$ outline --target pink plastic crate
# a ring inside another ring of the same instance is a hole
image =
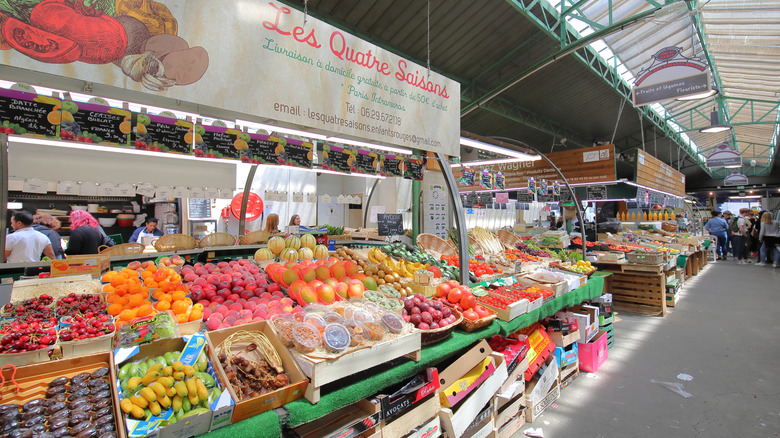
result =
[[[607,347],[608,339],[607,332],[603,330],[599,330],[598,334],[588,343],[578,343],[579,355],[579,369],[586,372],[596,372],[601,365],[608,359],[608,351]]]

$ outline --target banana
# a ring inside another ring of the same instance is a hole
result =
[[[183,369],[183,371],[185,374],[185,376],[189,378],[194,376],[195,372],[196,372],[195,368],[189,365],[185,365]]]
[[[178,395],[177,395],[172,398],[172,407],[174,412],[176,412],[181,409],[182,405],[182,397]]]
[[[161,413],[161,409],[160,405],[156,402],[152,402],[151,404],[150,402],[149,408],[152,414],[156,416],[159,416]]]
[[[159,376],[160,378],[160,373],[155,371],[148,371],[142,379],[142,384],[145,386],[150,386],[152,382],[156,381]]]
[[[188,390],[187,385],[182,381],[180,381],[175,384],[174,388],[175,388],[178,395],[183,398],[187,396],[189,391]]]
[[[168,377],[162,376],[163,377],[158,377],[157,382],[161,384],[166,388],[168,388],[172,387],[175,382],[173,378],[172,377]]]
[[[166,389],[166,395],[169,397],[173,397],[177,395],[178,394],[174,386],[171,387]]]
[[[140,395],[151,403],[156,401],[156,396],[155,392],[148,388],[142,388],[139,392]]]
[[[197,379],[193,379],[191,378],[185,381],[186,384],[188,395],[196,394],[197,396],[197,387],[195,381]],[[192,403],[195,404],[197,403]]]
[[[148,405],[148,401],[143,397],[136,395],[134,395],[129,398],[130,400],[134,405],[143,409],[147,407]]]
[[[132,406],[131,414],[134,418],[139,419],[144,418],[145,414],[144,409],[136,405]]]
[[[142,382],[143,379],[140,377],[131,377],[127,382],[127,389],[132,390],[130,391],[135,391]]]
[[[164,397],[166,393],[166,389],[161,383],[157,382],[153,382],[148,388],[152,389],[158,398]]]
[[[120,405],[121,409],[124,413],[129,414],[132,412],[133,404],[128,398],[124,398],[120,403]]]
[[[158,402],[161,407],[166,410],[171,406],[172,402],[170,398],[166,395],[161,396],[163,397],[158,397]]]
[[[198,378],[194,378],[197,391],[197,394],[200,399],[203,400],[207,399],[209,394],[207,389],[203,381]]]

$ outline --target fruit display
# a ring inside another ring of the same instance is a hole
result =
[[[358,260],[355,253],[351,248],[347,247],[341,247],[337,249],[334,256],[344,261],[352,260],[357,262]],[[371,248],[368,253],[369,255],[369,260],[371,260],[371,255],[373,250],[376,250],[376,248]]]
[[[400,312],[403,307],[403,304],[400,299],[393,297],[389,297],[384,294],[385,293],[366,290],[363,295],[363,298],[366,300],[374,303],[378,306],[383,308],[387,310],[396,311]]]
[[[107,335],[113,335],[115,331],[115,325],[111,316],[105,314],[99,315],[95,315],[91,312],[86,312],[83,316],[79,314],[73,316],[67,317],[69,324],[59,331],[59,340],[64,342],[95,338]]]
[[[449,306],[444,305],[440,300],[426,298],[423,294],[418,293],[413,296],[403,298],[404,308],[402,316],[405,321],[409,322],[417,328],[421,330],[433,330],[449,326],[459,320],[458,317]]]
[[[5,404],[0,407],[4,436],[15,437],[60,437],[67,436],[79,438],[94,437],[112,437],[117,436],[116,432],[109,369],[104,366],[90,373],[86,372],[78,374],[70,378],[62,376],[48,382],[44,397],[32,399],[22,405],[14,404]]]
[[[208,412],[212,403],[219,398],[222,392],[216,380],[210,372],[211,368],[205,352],[185,355],[196,360],[187,365],[180,360],[184,357],[181,351],[169,351],[163,355],[126,363],[121,366],[117,375],[120,394],[120,408],[129,418],[137,420],[149,420],[153,416],[160,416],[163,412],[172,411],[170,419],[162,422],[161,426],[172,424],[186,417]]]
[[[55,307],[58,317],[67,316],[86,315],[90,314],[95,315],[105,312],[107,307],[99,295],[93,294],[85,294],[79,295],[72,293],[64,297],[59,298],[56,302]]]
[[[338,299],[345,299],[351,297],[361,297],[364,289],[376,289],[376,284],[373,280],[360,273],[358,265],[352,261],[341,261],[335,258],[326,260],[291,262],[287,262],[283,264],[273,263],[267,266],[266,270],[272,281],[282,286],[288,290],[288,294],[300,304],[305,305],[313,302],[330,303]]]
[[[478,302],[494,308],[505,309],[510,305],[523,299],[533,302],[540,298],[551,298],[555,296],[554,292],[550,290],[532,286],[528,287],[524,287],[521,285],[515,285],[511,286],[503,286],[489,287],[487,295],[477,297]]]
[[[528,262],[541,262],[543,258],[528,254],[517,249],[506,249],[505,252],[507,259],[511,261]]]
[[[17,317],[29,315],[36,312],[45,313],[51,310],[50,307],[55,299],[50,295],[44,294],[38,297],[29,299],[14,303],[9,303],[3,306],[2,312],[3,316],[12,317]]]
[[[490,276],[503,273],[503,269],[498,267],[494,264],[490,263],[485,263],[484,261],[474,260],[469,260],[469,272],[478,278],[485,276]],[[446,261],[448,265],[458,268],[460,265],[459,257],[456,255],[448,256],[442,255],[440,260]]]
[[[22,353],[46,348],[54,345],[57,339],[57,318],[51,313],[52,316],[46,319],[27,316],[18,318],[7,324],[0,327],[0,354],[11,353]]]
[[[469,287],[462,285],[455,281],[452,280],[438,285],[435,296],[441,300],[446,302],[452,305],[462,313],[464,318],[471,321],[475,321],[492,315],[494,312],[487,309],[476,303],[476,298]]]
[[[158,339],[167,338],[178,336],[177,323],[172,314],[168,311],[137,318],[128,324],[118,325],[114,343],[116,348],[134,346],[149,343]]]
[[[542,249],[530,243],[521,242],[516,244],[516,248],[522,252],[526,253],[530,255],[542,258],[548,258],[552,257],[550,252]]]
[[[152,278],[157,274],[156,265],[149,261],[144,269],[147,273],[143,274],[134,269],[124,268],[119,271],[110,271],[103,275],[101,279],[104,283],[102,290],[106,293],[107,313],[118,318],[121,322],[128,322],[138,317],[150,315],[154,312],[149,296],[149,285],[154,284],[156,288],[157,282]],[[163,272],[157,277],[162,281]],[[155,266],[147,271],[146,267]],[[142,275],[147,275],[143,279]]]
[[[395,290],[401,296],[408,296],[414,293],[410,285],[413,277],[412,273],[408,273],[408,267],[400,263],[395,263],[389,257],[379,264],[364,264],[364,272],[378,287],[368,288],[374,290],[386,286]],[[403,269],[407,274],[400,273]]]
[[[589,274],[596,270],[595,268],[591,266],[591,262],[582,260],[572,264],[560,264],[556,266],[560,269],[565,270],[582,274]]]
[[[257,332],[248,332],[242,330],[232,334],[215,347],[216,355],[229,383],[237,397],[242,400],[262,395],[290,385],[290,377],[284,371],[282,362],[274,347],[263,333]]]

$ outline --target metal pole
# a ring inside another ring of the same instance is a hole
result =
[[[417,236],[420,234],[420,221],[421,187],[421,182],[413,179],[412,184],[412,241],[416,241]]]
[[[8,152],[8,134],[0,134],[0,247],[4,252],[5,248],[6,230],[8,225],[7,222],[7,210],[9,179]],[[4,256],[0,260],[4,261]]]
[[[245,232],[246,213],[248,201],[249,194],[251,189],[251,184],[253,181],[258,165],[254,164],[251,168],[247,177],[244,188],[242,199],[240,215],[239,220],[239,226],[238,235],[243,236]]]
[[[460,283],[469,287],[469,275],[468,262],[469,258],[468,247],[468,240],[464,210],[458,190],[458,186],[453,174],[452,169],[448,162],[446,155],[442,153],[436,153],[436,156],[439,161],[451,201],[453,206],[455,223],[459,237],[458,253],[460,262]]]
[[[364,208],[364,212],[362,226],[364,228],[366,227],[369,210],[369,206],[373,196],[376,187],[380,181],[379,179],[376,179],[373,184],[369,192]]]
[[[569,184],[567,180],[558,167],[542,153],[535,148],[524,143],[510,138],[502,137],[490,137],[493,138],[511,142],[518,146],[525,148],[537,154],[551,166],[562,180],[565,185],[571,194],[576,208],[581,230],[582,248],[584,258],[587,252],[586,245],[586,240],[585,225],[580,203],[577,199],[575,191]]]

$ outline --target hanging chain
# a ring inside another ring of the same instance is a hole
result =
[[[655,128],[653,128],[654,136],[654,155],[657,159],[658,158],[657,141],[657,132]]]
[[[641,133],[642,143],[642,150],[645,151],[645,138],[644,134],[643,119],[642,114],[643,113],[639,112],[639,117]]]
[[[680,153],[681,148],[679,146],[677,149],[677,168],[678,172],[679,172],[681,168]]]
[[[430,46],[430,20],[431,16],[430,7],[430,0],[428,0],[427,5],[427,71],[427,75],[430,80],[431,65]]]
[[[614,144],[616,133],[621,116],[626,102],[626,98],[621,101],[621,104],[613,132],[613,133],[610,144]]]

